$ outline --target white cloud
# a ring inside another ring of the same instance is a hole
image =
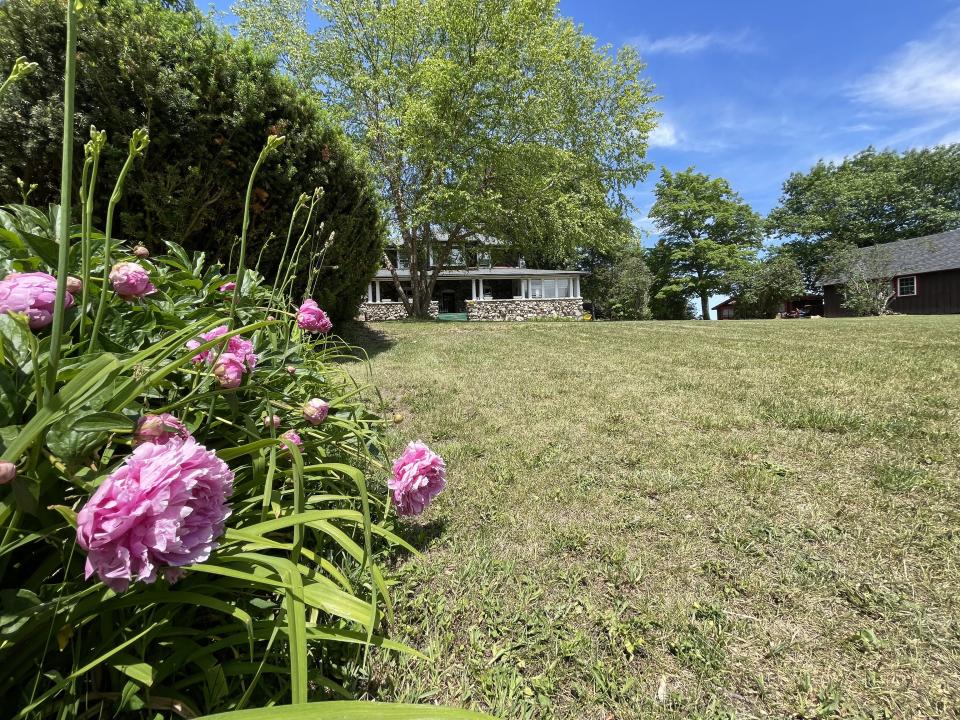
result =
[[[742,30],[736,33],[730,34],[717,32],[703,33],[691,33],[667,36],[653,39],[643,36],[632,38],[629,42],[635,46],[643,54],[651,55],[656,54],[686,55],[699,53],[714,48],[741,53],[750,53],[756,51],[756,46],[747,30]]]
[[[882,66],[855,85],[852,95],[857,99],[867,103],[918,113],[960,110],[960,9],[950,13],[938,24],[934,33],[928,38],[907,43]]]
[[[678,145],[679,139],[678,133],[676,127],[671,123],[665,120],[658,123],[648,138],[650,147],[674,147]]]

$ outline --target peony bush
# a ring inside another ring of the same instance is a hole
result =
[[[136,132],[107,207],[103,232],[92,227],[94,189],[106,134],[91,128],[76,206],[36,209],[25,204],[0,208],[0,666],[0,701],[7,717],[196,717],[225,712],[244,717],[383,717],[385,706],[343,703],[366,694],[365,669],[369,652],[420,653],[384,636],[393,614],[383,561],[394,547],[415,551],[394,531],[395,515],[421,513],[445,483],[445,463],[422,443],[412,443],[391,469],[382,451],[383,419],[367,407],[368,388],[358,386],[336,362],[347,352],[323,310],[311,298],[290,298],[291,269],[282,267],[271,287],[245,257],[250,204],[248,192],[235,264],[225,268],[168,241],[166,254],[156,255],[112,237],[113,210],[123,191],[125,175],[150,141],[145,132]],[[394,706],[390,718],[467,717],[473,714],[426,707]],[[321,257],[324,240],[303,229],[289,256]],[[67,74],[71,79],[76,8],[69,4]],[[284,138],[271,137],[251,170],[250,189],[258,170]],[[69,159],[73,117],[69,91],[65,114],[65,157]],[[64,168],[64,198],[76,200],[68,161]]]

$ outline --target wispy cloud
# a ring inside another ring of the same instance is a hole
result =
[[[941,138],[938,144],[946,145],[949,144],[960,144],[960,129],[948,134]]]
[[[852,90],[853,97],[863,102],[919,114],[935,111],[960,111],[960,10],[954,10],[943,19],[929,38],[908,42],[883,65],[856,84]]]
[[[679,142],[679,135],[675,125],[663,119],[655,128],[649,136],[649,143],[650,147],[660,147],[665,148],[676,147]]]
[[[636,36],[628,42],[633,45],[643,54],[651,55],[656,54],[690,55],[716,49],[739,53],[754,53],[758,48],[749,31],[745,29],[735,33],[710,32],[706,33],[691,33],[652,38],[644,36]]]

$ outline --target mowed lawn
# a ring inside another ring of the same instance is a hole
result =
[[[391,409],[401,415],[394,444],[421,437],[447,459],[450,482],[438,502],[408,529],[423,555],[398,557],[397,620],[390,633],[429,654],[430,662],[378,655],[371,684],[380,699],[467,705],[507,718],[951,717],[960,710],[960,319],[955,317],[701,323],[385,324],[368,334],[373,376]]]

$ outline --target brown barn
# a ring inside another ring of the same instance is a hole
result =
[[[866,267],[884,267],[883,277],[890,277],[893,296],[888,309],[894,312],[909,314],[935,314],[960,313],[960,229],[934,235],[908,239],[860,249]],[[842,306],[842,277],[824,281],[824,304],[826,317],[850,316],[851,312]]]

